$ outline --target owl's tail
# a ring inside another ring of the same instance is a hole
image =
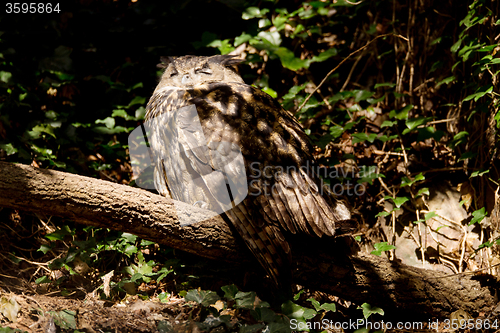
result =
[[[248,247],[279,289],[289,293],[292,289],[291,285],[292,281],[291,276],[291,260],[292,262],[290,245],[285,239],[279,227],[258,221],[251,216],[251,210],[246,206],[244,201],[226,213],[231,222],[243,239]]]

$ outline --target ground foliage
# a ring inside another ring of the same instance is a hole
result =
[[[246,61],[239,70],[247,83],[256,85],[277,99],[301,121],[315,145],[318,162],[325,167],[325,181],[336,187],[339,177],[361,227],[356,239],[375,254],[391,253],[394,235],[380,227],[381,223],[395,229],[400,215],[410,215],[410,225],[425,225],[439,214],[427,208],[426,201],[432,194],[432,184],[444,181],[459,188],[463,206],[470,217],[457,223],[464,228],[473,224],[481,245],[467,248],[465,239],[460,246],[462,255],[446,262],[459,272],[495,265],[499,242],[499,136],[500,116],[498,95],[500,8],[496,1],[389,1],[331,2],[231,1],[139,2],[83,0],[60,5],[60,12],[40,14],[0,14],[0,159],[70,172],[133,185],[126,135],[143,121],[145,105],[157,81],[156,63],[164,55],[239,53]],[[253,332],[267,328],[268,332],[286,331],[284,318],[311,319],[333,310],[330,300],[322,304],[310,297],[314,291],[301,295],[286,308],[272,310],[254,294],[239,294],[231,282],[246,280],[239,273],[221,274],[228,278],[204,276],[189,265],[215,266],[218,273],[223,265],[196,263],[196,259],[136,238],[132,235],[76,226],[68,221],[3,209],[0,213],[2,238],[0,263],[3,289],[31,294],[53,293],[82,300],[87,296],[112,302],[126,299],[125,294],[139,294],[144,299],[155,296],[162,302],[181,302],[190,309],[165,310],[173,324],[199,325],[199,330]],[[72,332],[74,315],[48,313],[65,310],[42,307],[21,316],[53,318],[58,326]],[[423,259],[431,260],[418,234],[413,236]],[[483,258],[475,267],[466,258],[473,254]],[[173,328],[166,323],[155,326],[162,332]],[[369,304],[359,308],[367,311],[365,317],[371,314]],[[347,308],[356,309],[357,305],[339,302]],[[136,331],[125,325],[122,331]],[[490,267],[489,275],[498,272]],[[110,328],[123,323],[117,320]]]

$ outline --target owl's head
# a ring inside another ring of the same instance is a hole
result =
[[[190,88],[202,84],[212,82],[232,82],[245,83],[242,79],[236,72],[233,66],[243,61],[231,55],[217,55],[208,57],[200,56],[187,56],[179,57],[161,57],[162,63],[157,66],[165,68],[158,87],[172,86],[180,88]]]

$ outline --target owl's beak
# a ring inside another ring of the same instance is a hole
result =
[[[191,84],[192,86],[192,80],[190,75],[189,74],[185,74],[184,76],[183,74],[182,81],[181,79],[182,84],[186,85],[190,85]]]

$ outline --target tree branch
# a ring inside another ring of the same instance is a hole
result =
[[[68,218],[83,224],[130,232],[146,239],[201,256],[240,264],[252,260],[250,253],[221,217],[215,216],[204,221],[183,226],[179,222],[179,214],[183,222],[190,219],[194,221],[201,220],[207,211],[169,199],[141,189],[77,175],[57,171],[40,169],[25,165],[0,162],[0,206]],[[495,306],[494,291],[497,287],[475,279],[469,275],[446,277],[441,273],[408,266],[368,254],[342,255],[344,245],[341,237],[332,248],[332,239],[319,240],[299,235],[301,247],[293,248],[297,266],[294,273],[296,282],[309,288],[325,291],[357,303],[367,302],[380,307],[387,311],[397,311],[399,315],[408,314],[408,318],[446,317],[453,311],[461,309],[474,315],[481,311],[487,311]]]

